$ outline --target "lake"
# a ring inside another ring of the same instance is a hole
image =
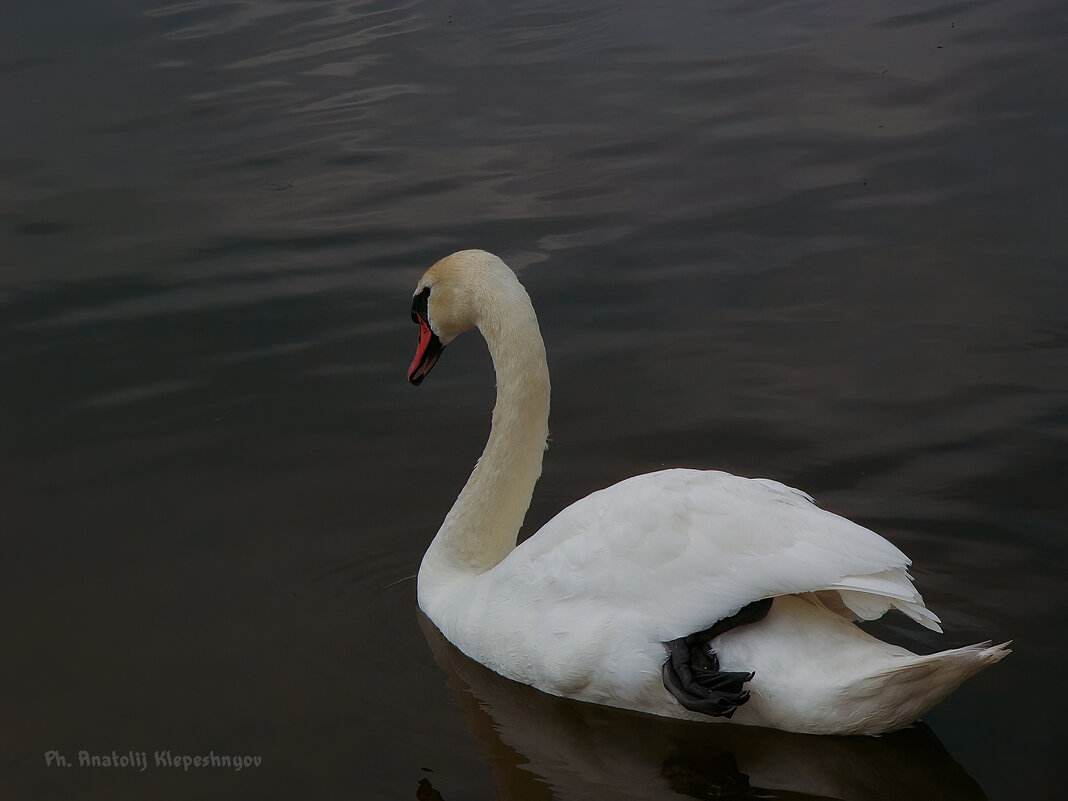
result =
[[[15,798],[645,799],[678,798],[1032,798],[1061,796],[1068,622],[1068,101],[1068,6],[1055,0],[847,2],[491,2],[57,0],[0,9],[0,508],[5,619],[3,782]],[[416,611],[414,577],[422,555],[484,445],[494,394],[492,365],[477,335],[458,340],[418,390],[404,380],[417,335],[408,315],[414,282],[439,257],[470,246],[494,251],[519,272],[540,315],[553,380],[552,443],[522,536],[580,497],[636,473],[683,465],[775,478],[884,535],[913,557],[915,582],[947,631],[941,637],[892,615],[871,629],[919,651],[1012,638],[1015,653],[967,683],[915,728],[880,738],[824,738],[664,720],[558,700],[505,681],[458,655]]]

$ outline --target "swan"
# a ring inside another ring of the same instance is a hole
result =
[[[412,385],[420,385],[448,344],[465,331],[477,328],[486,340],[497,376],[497,394],[487,446],[423,557],[417,576],[418,607],[462,653],[501,675],[554,695],[672,718],[722,720],[812,734],[881,734],[912,724],[973,674],[1007,656],[1010,644],[983,643],[922,656],[876,639],[854,624],[896,608],[923,626],[941,633],[938,616],[926,608],[907,571],[910,561],[898,548],[870,530],[818,507],[809,495],[769,479],[739,477],[717,471],[670,469],[629,478],[571,504],[519,546],[516,539],[541,471],[548,434],[550,383],[543,340],[530,298],[512,270],[499,258],[482,250],[464,250],[438,261],[418,280],[410,313],[419,330],[416,352],[407,374]]]

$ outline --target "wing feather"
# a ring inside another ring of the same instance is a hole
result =
[[[910,561],[900,550],[874,532],[816,506],[809,495],[771,480],[741,478],[717,471],[675,469],[637,476],[595,493],[566,508],[488,574],[483,597],[487,606],[503,595],[527,603],[540,624],[574,628],[575,620],[551,622],[552,615],[584,608],[594,619],[587,621],[591,627],[615,625],[622,621],[641,626],[661,642],[687,635],[732,614],[755,599],[829,589],[839,592],[846,606],[860,618],[871,619],[896,606],[927,627],[937,628],[937,617],[926,610],[906,571]]]

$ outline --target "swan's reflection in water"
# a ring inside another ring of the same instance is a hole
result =
[[[670,720],[553,697],[500,677],[457,651],[421,613],[419,623],[439,665],[446,671],[453,695],[468,715],[470,730],[484,745],[500,801],[605,799],[754,798],[827,799],[985,799],[983,792],[924,724],[883,737],[835,737],[794,734],[761,728]]]

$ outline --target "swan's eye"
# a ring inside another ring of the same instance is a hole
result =
[[[428,302],[430,291],[430,287],[426,287],[413,297],[411,313],[411,318],[413,322],[418,323],[429,320],[428,311]]]

